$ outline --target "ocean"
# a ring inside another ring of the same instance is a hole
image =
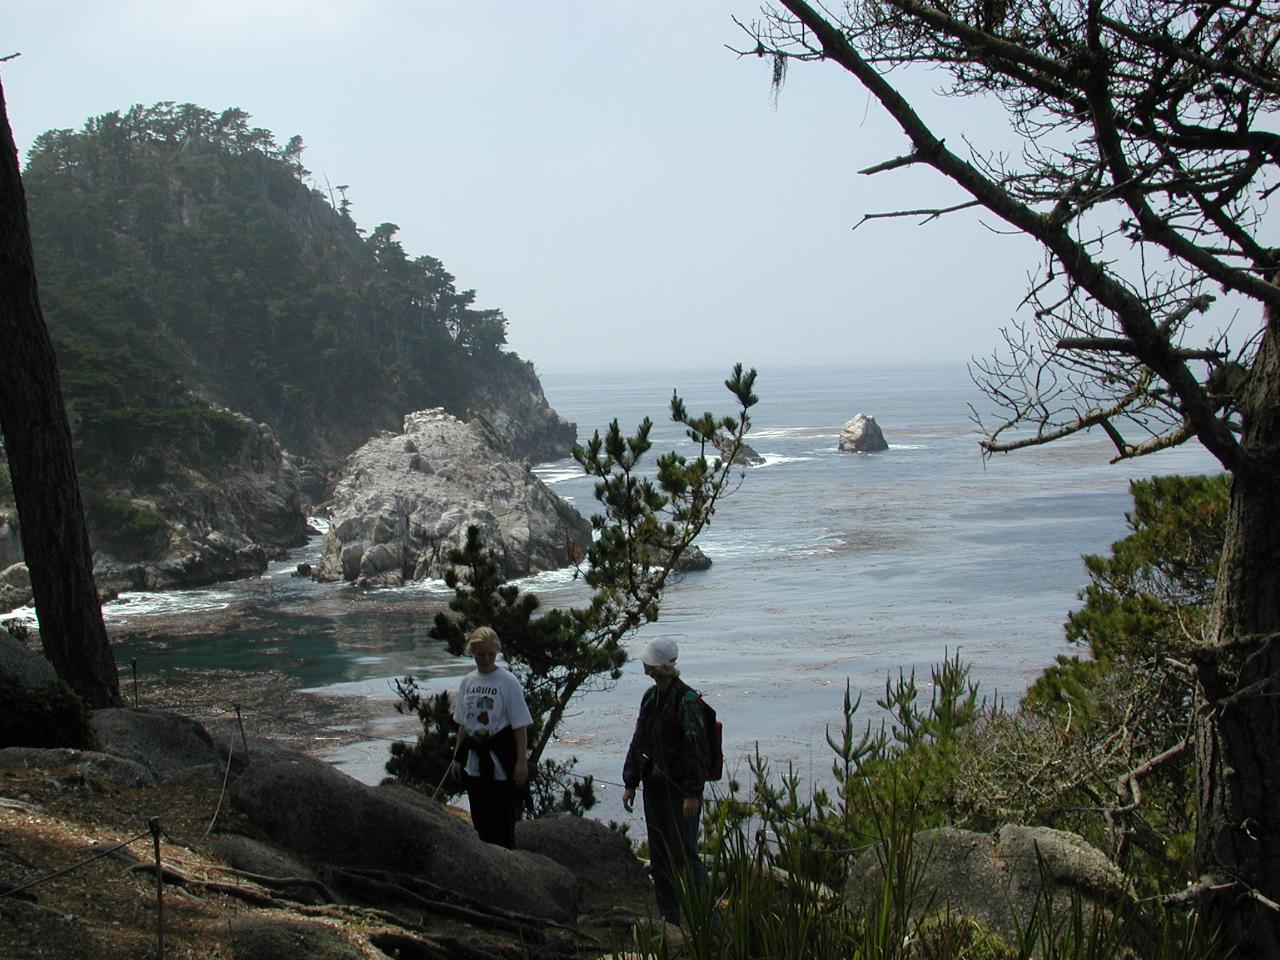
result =
[[[1113,449],[1102,433],[983,460],[969,409],[984,400],[962,364],[905,364],[760,370],[749,442],[766,461],[748,470],[698,542],[714,563],[709,571],[688,574],[668,589],[658,621],[640,630],[633,643],[667,635],[680,644],[682,676],[712,703],[724,724],[727,766],[745,775],[744,757],[753,751],[820,784],[830,775],[825,729],[839,722],[846,681],[863,699],[862,717],[872,719],[887,676],[915,670],[927,700],[929,666],[958,652],[985,694],[1013,703],[1044,666],[1069,649],[1061,626],[1086,581],[1081,554],[1103,552],[1124,533],[1129,479],[1160,473],[1216,473],[1218,465],[1196,445],[1117,465],[1107,463]],[[350,598],[354,588],[310,583],[288,575],[298,561],[318,554],[318,538],[262,577],[202,590],[126,595],[104,609],[116,631],[158,615],[190,616],[236,604],[252,608],[254,627],[144,650],[139,671],[194,667],[283,670],[309,691],[385,701],[385,718],[369,728],[370,737],[413,737],[412,722],[394,713],[391,680],[412,672],[427,690],[453,688],[470,663],[450,656],[426,636],[429,624],[410,611],[411,602],[450,595],[439,581]],[[615,418],[629,431],[646,415],[654,419],[654,455],[685,442],[667,414],[672,390],[679,390],[691,411],[733,412],[723,370],[542,374],[548,401],[586,437]],[[620,767],[645,679],[636,663],[614,687],[587,692],[571,710],[550,755],[579,757],[578,772],[597,777],[601,802],[594,815],[640,825],[620,808]],[[587,516],[594,511],[593,483],[569,459],[536,467],[543,480]],[[839,427],[860,411],[877,419],[890,450],[868,455],[837,453]],[[371,739],[336,752],[331,759],[362,780],[377,782],[387,755],[386,739]],[[557,570],[522,582],[550,604],[580,603],[585,595],[568,572]],[[124,640],[116,651],[123,663],[138,653]],[[350,601],[336,606],[323,602],[337,593]]]

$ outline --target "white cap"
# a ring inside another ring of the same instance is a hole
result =
[[[652,667],[672,665],[676,662],[678,655],[678,647],[675,641],[667,638],[660,638],[648,642],[641,652],[639,658],[642,663]]]

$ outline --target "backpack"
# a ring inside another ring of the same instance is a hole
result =
[[[705,700],[700,692],[686,687],[695,694],[695,701],[702,713],[703,726],[708,742],[708,762],[706,776],[708,782],[722,780],[724,773],[723,737],[723,724],[718,719],[715,709]],[[674,709],[674,704],[670,704],[669,709]]]
[[[697,700],[702,709],[704,726],[709,742],[709,759],[707,771],[707,781],[718,781],[722,779],[724,770],[723,739],[723,723],[718,720],[716,712],[699,692]]]

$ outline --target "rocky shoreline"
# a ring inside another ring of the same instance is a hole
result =
[[[234,631],[250,633],[264,632],[277,626],[277,620],[249,601],[193,616],[189,613],[149,614],[137,625],[127,624],[109,628],[115,650],[125,649],[140,661],[135,687],[132,657],[117,653],[121,695],[126,704],[174,711],[201,721],[216,737],[240,744],[239,724],[243,723],[250,753],[256,741],[271,746],[282,746],[319,758],[347,746],[382,738],[386,721],[393,716],[385,700],[310,691],[301,677],[277,668],[241,669],[226,667],[155,667],[167,660],[174,647],[204,639],[213,640]],[[310,616],[342,616],[363,599],[356,591],[336,591],[306,605]],[[448,604],[442,601],[411,600],[397,605],[394,612],[428,624]],[[386,641],[370,638],[364,641],[348,640],[344,645],[374,654],[388,645]],[[288,637],[258,649],[263,656],[287,651]]]

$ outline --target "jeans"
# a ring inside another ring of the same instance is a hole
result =
[[[687,872],[688,880],[699,890],[706,885],[705,869],[698,854],[697,838],[700,816],[685,817],[682,810],[684,795],[673,787],[646,782],[643,789],[643,806],[646,822],[655,893],[659,911],[664,920],[676,924],[681,923],[680,874]]]

